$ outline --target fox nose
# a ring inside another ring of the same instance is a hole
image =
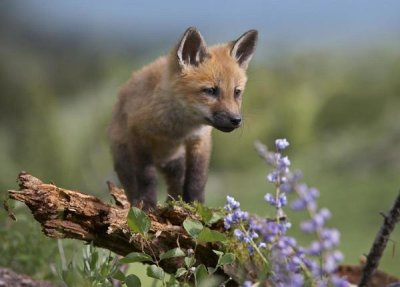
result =
[[[243,119],[239,116],[231,116],[230,121],[232,125],[236,127],[240,125],[242,120]]]

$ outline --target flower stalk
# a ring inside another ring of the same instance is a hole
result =
[[[275,152],[269,151],[266,146],[258,142],[255,145],[257,152],[273,170],[265,178],[276,187],[274,194],[269,193],[265,194],[264,199],[269,205],[275,209],[275,219],[260,219],[250,218],[247,212],[243,212],[240,208],[240,203],[228,195],[225,208],[228,213],[224,220],[225,229],[235,228],[233,233],[237,240],[246,246],[250,255],[256,252],[268,267],[269,272],[267,280],[273,286],[325,286],[344,287],[349,286],[348,282],[334,274],[339,264],[343,259],[343,255],[336,249],[340,240],[340,233],[335,229],[325,227],[327,220],[331,218],[331,212],[326,208],[319,209],[316,200],[319,196],[319,191],[314,188],[310,188],[305,184],[301,182],[301,172],[291,172],[290,167],[291,163],[288,157],[283,155],[283,151],[290,145],[286,139],[276,139],[275,144]],[[293,211],[306,211],[310,218],[301,222],[300,228],[304,233],[315,234],[316,240],[312,241],[309,247],[298,246],[296,240],[292,237],[287,235],[287,231],[292,227],[285,213],[284,209],[288,204]],[[288,197],[291,193],[295,197],[289,204]],[[249,285],[249,280],[244,282]]]

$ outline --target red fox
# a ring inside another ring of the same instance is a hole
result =
[[[191,26],[185,32],[176,46],[169,54],[158,59],[134,73],[120,91],[108,131],[115,170],[131,204],[136,205],[142,202],[146,209],[153,208],[156,204],[156,170],[164,175],[167,184],[169,197],[176,199],[181,196],[185,202],[204,201],[204,190],[207,179],[211,145],[211,135],[212,127],[224,132],[229,132],[241,126],[242,119],[240,111],[243,91],[247,80],[246,70],[255,50],[258,34],[256,30],[250,30],[234,41],[208,48],[199,30]]]

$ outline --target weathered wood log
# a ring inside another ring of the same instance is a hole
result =
[[[107,203],[93,196],[82,193],[61,188],[53,184],[47,184],[27,173],[23,172],[18,175],[19,191],[9,190],[9,198],[23,202],[29,207],[34,217],[42,226],[42,230],[47,236],[55,238],[68,238],[82,240],[124,256],[132,252],[144,252],[158,259],[161,253],[179,246],[183,249],[195,249],[195,243],[182,226],[183,221],[187,218],[199,219],[196,214],[180,206],[175,205],[159,206],[155,209],[148,212],[148,216],[151,220],[151,227],[149,233],[153,235],[150,240],[145,241],[140,234],[132,234],[127,224],[127,216],[130,206],[123,190],[108,182],[109,191],[115,200],[115,204]],[[238,286],[240,279],[244,276],[256,280],[259,271],[252,261],[245,264],[234,264],[219,271],[219,275],[232,279],[227,286]],[[198,244],[196,250],[197,263],[212,267],[216,266],[217,256],[212,250],[219,250],[223,247],[217,243]],[[356,284],[360,279],[363,266],[357,266],[341,265],[337,273],[348,278],[351,283]],[[397,282],[399,279],[378,271],[373,274],[371,282],[368,286],[385,286],[390,283]],[[183,265],[182,258],[161,261],[161,268],[170,273],[174,272]],[[223,226],[221,221],[213,225],[212,229],[223,231]]]
[[[155,234],[146,242],[141,235],[131,233],[127,223],[127,216],[130,206],[123,190],[108,182],[109,191],[115,200],[115,204],[106,203],[96,197],[82,193],[78,191],[73,191],[58,187],[53,184],[47,184],[27,173],[21,172],[18,177],[20,191],[9,190],[9,198],[23,202],[29,207],[35,219],[41,224],[44,234],[53,238],[68,238],[81,240],[92,243],[96,246],[110,250],[120,255],[124,256],[131,252],[144,252],[156,258],[162,253],[178,246],[184,249],[194,249],[195,243],[182,226],[183,221],[188,217],[196,218],[196,216],[182,207],[169,205],[165,207],[159,207],[147,213],[151,221],[150,234]],[[211,250],[221,248],[216,244],[199,244],[196,249],[196,259],[207,266],[215,266],[217,262],[217,255]],[[182,265],[181,259],[163,260],[160,265],[168,272],[173,272]],[[222,228],[216,224],[215,229]]]

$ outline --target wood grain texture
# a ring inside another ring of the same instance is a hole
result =
[[[146,241],[140,235],[131,233],[127,223],[127,216],[130,206],[122,189],[117,188],[114,184],[108,183],[109,192],[115,200],[115,204],[106,203],[96,197],[79,192],[58,187],[53,184],[44,183],[39,179],[27,173],[20,173],[18,179],[20,190],[9,190],[9,198],[23,202],[29,207],[35,219],[41,224],[44,234],[53,238],[69,238],[91,242],[96,246],[110,250],[120,255],[124,256],[131,252],[144,252],[156,258],[162,253],[178,246],[184,249],[194,248],[195,243],[182,227],[182,223],[187,217],[196,218],[196,216],[182,207],[169,205],[164,207],[159,207],[147,213],[151,221],[150,240]],[[211,250],[220,248],[219,244],[199,244],[196,249],[196,257],[199,262],[209,266],[215,266],[217,262],[217,255]],[[163,260],[160,265],[168,272],[174,272],[182,265],[179,259]]]

